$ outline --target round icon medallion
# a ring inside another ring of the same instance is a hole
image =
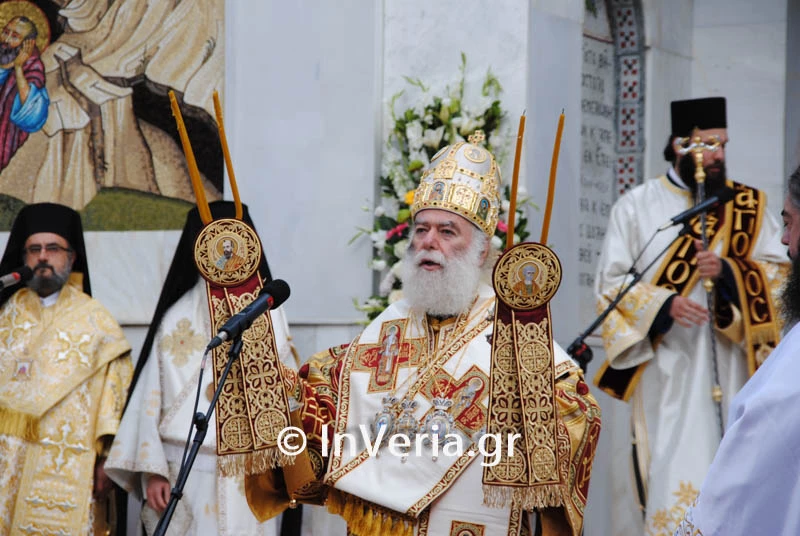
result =
[[[224,287],[237,286],[248,280],[257,270],[261,260],[261,244],[254,230],[242,221],[234,219],[220,219],[210,223],[202,229],[197,238],[194,249],[195,263],[202,277],[212,283]]]
[[[542,244],[534,243],[524,243],[516,245],[504,253],[498,261],[494,269],[493,278],[494,287],[498,297],[509,307],[522,310],[531,310],[546,304],[553,296],[560,285],[562,274],[560,262],[554,252]]]

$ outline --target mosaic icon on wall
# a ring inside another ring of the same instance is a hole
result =
[[[86,230],[179,229],[195,200],[166,92],[174,89],[185,112],[187,129],[195,142],[197,159],[209,200],[222,199],[223,161],[213,108],[212,93],[223,89],[224,47],[224,0],[201,0],[197,2],[153,2],[146,0],[9,0],[0,2],[0,202],[0,230],[7,230],[14,216],[25,203],[60,202],[81,212]]]

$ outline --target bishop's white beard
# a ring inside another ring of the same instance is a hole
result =
[[[468,310],[477,295],[483,269],[481,259],[482,253],[487,244],[486,236],[476,231],[469,247],[449,260],[439,251],[416,251],[410,247],[402,264],[403,296],[412,308],[436,316],[454,316]],[[423,269],[419,263],[424,260],[430,260],[441,265],[442,269],[431,272]]]

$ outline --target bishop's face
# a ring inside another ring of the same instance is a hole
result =
[[[415,215],[410,246],[403,262],[403,294],[412,307],[437,316],[454,316],[467,310],[477,294],[483,265],[487,256],[489,244],[488,239],[477,227],[464,218],[451,212],[438,209],[426,209]]]
[[[415,218],[411,243],[411,251],[418,251],[439,252],[448,261],[463,254],[472,241],[473,233],[477,231],[474,226],[464,218],[447,211],[434,209],[420,211]],[[427,271],[438,271],[444,267],[431,256],[423,258],[419,263],[420,268]]]
[[[25,242],[24,253],[24,262],[33,272],[33,277],[27,284],[41,296],[47,296],[60,289],[67,281],[74,262],[74,253],[66,239],[57,234],[44,232],[31,235]]]

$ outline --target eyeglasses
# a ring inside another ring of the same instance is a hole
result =
[[[53,255],[62,252],[72,252],[73,250],[68,247],[64,247],[54,243],[51,243],[44,246],[40,245],[32,245],[26,248],[23,248],[23,253],[28,255],[35,256],[40,255],[43,249],[45,250],[47,254],[51,254]]]

